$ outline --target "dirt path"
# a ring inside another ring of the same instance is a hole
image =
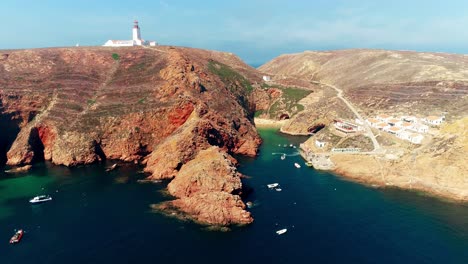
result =
[[[366,129],[367,135],[372,141],[374,146],[374,152],[378,153],[382,151],[382,149],[380,145],[376,139],[376,137],[369,126],[364,122],[365,119],[361,116],[354,106],[345,98],[343,96],[343,91],[339,88],[333,85],[314,81],[313,83],[326,86],[331,88],[337,91],[337,97],[342,100],[355,115],[357,118],[363,121],[365,129]]]

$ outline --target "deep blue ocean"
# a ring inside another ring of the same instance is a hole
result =
[[[329,173],[319,172],[305,166],[294,168],[294,162],[304,164],[296,149],[283,145],[298,144],[306,138],[285,136],[272,129],[262,129],[261,133],[264,143],[257,158],[240,158],[240,171],[249,176],[243,183],[254,189],[245,201],[253,201],[254,206],[250,209],[255,219],[252,225],[225,232],[215,232],[198,225],[176,220],[151,211],[148,205],[170,199],[164,192],[166,183],[152,184],[136,183],[145,176],[140,172],[142,168],[126,164],[111,172],[104,171],[111,163],[69,168],[44,163],[35,165],[32,171],[25,174],[13,176],[0,173],[0,264],[130,263],[468,263],[468,205],[444,201],[418,193],[394,189],[375,189],[351,182]],[[54,201],[39,205],[30,205],[27,200],[38,194],[51,194]],[[26,231],[21,243],[11,246],[8,241],[18,227]],[[283,191],[269,190],[265,184],[279,182]],[[278,236],[275,231],[287,227],[287,233]],[[280,152],[288,155],[284,161],[280,159]]]

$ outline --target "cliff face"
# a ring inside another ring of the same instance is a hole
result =
[[[259,74],[232,54],[184,48],[163,47],[151,48],[110,48],[94,47],[85,48],[41,49],[0,52],[0,108],[1,126],[7,126],[14,136],[0,138],[2,157],[6,157],[8,165],[23,165],[42,160],[49,160],[54,163],[68,166],[91,163],[105,159],[147,163],[146,171],[151,172],[153,178],[175,178],[185,164],[196,157],[200,151],[215,146],[220,153],[255,155],[261,141],[252,123],[253,110],[250,93],[245,84],[237,80],[259,81]],[[222,65],[233,75],[227,78],[211,68]],[[223,196],[232,195],[230,191],[216,190]],[[240,200],[232,205],[237,208],[244,203]],[[223,223],[237,223],[222,219]],[[181,188],[187,182],[179,182]],[[227,174],[218,177],[232,177]]]
[[[325,129],[314,135],[304,144],[304,148],[329,158],[334,163],[336,172],[360,181],[385,186],[393,186],[422,190],[436,194],[461,200],[468,200],[467,187],[468,178],[466,174],[468,170],[464,161],[467,151],[466,129],[468,110],[468,56],[442,53],[422,53],[406,51],[366,50],[338,50],[340,51],[318,52],[308,51],[296,54],[282,55],[260,67],[260,70],[272,76],[273,82],[295,79],[299,82],[307,82],[318,85],[313,92],[300,101],[304,106],[304,110],[296,115],[280,129],[284,132],[293,134],[306,133],[318,126],[325,125]],[[382,113],[393,117],[406,116],[426,117],[432,115],[445,116],[445,123],[440,127],[432,126],[424,136],[424,141],[419,145],[409,143],[378,129],[373,130],[381,147],[380,151],[366,155],[339,154],[330,152],[332,148],[356,147],[366,151],[373,151],[373,146],[368,135],[359,132],[357,136],[337,132],[332,125],[334,119],[343,119],[353,122],[357,117],[345,101],[352,105],[363,118],[373,118]],[[326,147],[319,149],[314,146],[317,139],[326,142]]]

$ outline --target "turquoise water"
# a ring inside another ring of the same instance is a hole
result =
[[[444,201],[406,191],[373,189],[348,181],[327,173],[318,172],[304,166],[298,169],[293,166],[294,162],[303,163],[296,149],[282,146],[301,143],[305,138],[283,136],[272,130],[260,130],[264,141],[260,156],[255,159],[241,157],[239,170],[249,176],[243,183],[254,189],[245,200],[254,201],[253,214],[256,220],[252,225],[227,232],[212,232],[194,224],[178,221],[150,211],[149,204],[171,199],[164,194],[165,184],[140,184],[135,181],[145,176],[137,172],[142,169],[129,164],[109,173],[105,173],[105,165],[95,165],[69,169],[65,167],[46,164],[36,165],[30,173],[14,177],[2,174],[0,181],[0,263],[131,263],[135,262],[154,263],[181,263],[185,262],[224,263],[455,263],[468,263],[468,206]],[[29,205],[28,198],[43,193],[52,194],[54,201],[40,205]],[[16,228],[24,228],[26,232],[21,244],[9,246],[8,241]],[[282,191],[268,190],[266,183],[280,182]],[[275,231],[287,227],[288,232],[278,237]],[[286,160],[280,160],[280,154],[271,153],[288,153]]]

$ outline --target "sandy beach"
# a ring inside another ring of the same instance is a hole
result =
[[[258,118],[254,118],[254,122],[256,127],[278,127],[278,128],[285,124],[285,122],[288,120],[275,120]]]

